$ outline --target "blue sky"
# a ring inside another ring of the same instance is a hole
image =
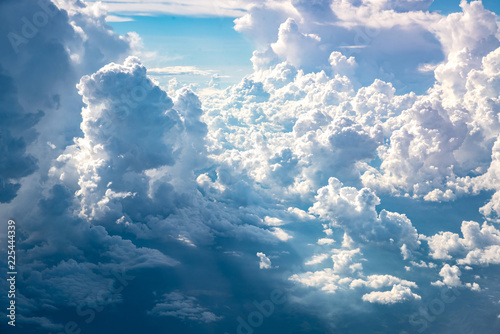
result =
[[[201,70],[210,71],[223,77],[222,81],[225,85],[237,83],[245,75],[252,71],[252,66],[250,60],[253,50],[252,42],[233,30],[234,18],[222,17],[191,17],[172,15],[162,15],[160,16],[130,16],[133,21],[111,23],[115,31],[122,34],[132,31],[137,32],[143,41],[146,51],[157,53],[148,62],[149,67],[158,68],[169,66],[195,66]],[[198,82],[205,85],[210,82],[211,76],[207,74],[194,76],[190,75],[182,75],[182,81],[186,83]],[[166,83],[172,76],[168,78],[158,78]]]
[[[459,5],[461,1],[449,0],[438,0],[433,2],[429,8],[430,10],[434,10],[439,11],[444,14],[449,14],[454,12],[458,12],[460,9]],[[497,1],[491,0],[486,0],[482,2],[485,8],[496,13],[498,13],[500,9],[500,5]]]
[[[0,250],[9,251],[8,224],[16,226],[16,297],[6,293],[12,288],[6,279],[0,281],[0,333],[246,333],[355,333],[496,333],[500,327],[500,43],[499,6],[497,1],[365,0],[202,0],[77,2],[70,0],[3,0],[0,9]],[[7,268],[7,256],[2,257],[0,268]],[[5,311],[14,300],[15,314]]]

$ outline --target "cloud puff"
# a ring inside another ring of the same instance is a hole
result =
[[[357,279],[353,280],[350,284],[350,288],[356,288],[366,286],[364,287],[369,287],[375,289],[379,289],[386,286],[393,286],[397,284],[404,286],[412,287],[417,288],[416,283],[398,278],[391,275],[369,275],[366,280],[362,279]]]
[[[256,256],[260,258],[259,267],[261,269],[268,269],[272,268],[271,260],[265,254],[261,252],[257,252]]]
[[[477,222],[469,221],[463,221],[461,228],[463,239],[458,234],[450,232],[441,232],[427,239],[430,250],[430,256],[436,259],[444,259],[448,260],[459,257],[466,257],[457,259],[457,263],[462,264],[468,264],[485,265],[498,263],[499,259],[498,254],[498,248],[500,245],[500,231],[486,222],[481,227]]]
[[[374,291],[367,294],[363,295],[362,300],[372,303],[385,304],[393,304],[402,302],[407,301],[416,300],[420,300],[421,298],[420,296],[412,292],[410,288],[399,284],[395,284],[390,291],[383,291],[385,292],[378,291]]]
[[[335,254],[332,255],[331,258],[333,262],[333,273],[339,273],[343,274],[348,273],[353,273],[357,271],[362,269],[362,264],[354,261],[354,257],[360,253],[360,249],[346,250],[334,250]]]
[[[489,246],[482,249],[475,249],[469,252],[464,259],[460,259],[456,262],[459,264],[482,265],[496,264],[500,264],[500,245],[495,245],[493,246]]]
[[[438,281],[431,283],[434,285],[446,285],[450,287],[457,287],[462,286],[462,283],[460,279],[461,273],[460,269],[456,266],[450,266],[449,264],[445,264],[439,273],[440,276],[443,277],[442,281]]]
[[[398,213],[394,213],[383,210],[378,214],[375,208],[380,202],[380,199],[376,196],[374,192],[366,188],[360,190],[350,187],[344,187],[338,179],[330,178],[329,185],[318,190],[315,203],[309,210],[310,212],[318,215],[323,219],[331,221],[332,224],[343,228],[355,241],[363,243],[370,242],[376,242],[388,245],[394,244],[401,248],[404,244],[411,249],[417,248],[419,244],[417,232],[407,217]]]
[[[321,40],[319,36],[312,34],[304,34],[299,31],[299,27],[293,19],[289,18],[280,26],[276,43],[271,44],[271,48],[278,57],[287,61],[297,67],[308,69],[307,64],[314,63],[317,58],[319,63],[324,63],[326,60],[318,60],[327,56],[323,51],[323,55],[318,51]]]
[[[298,282],[306,286],[311,287],[317,287],[324,291],[328,293],[335,293],[339,289],[338,282],[340,280],[340,276],[334,273],[333,269],[329,268],[325,268],[324,270],[320,271],[312,272],[308,272],[300,274],[295,274],[288,278],[292,281]]]

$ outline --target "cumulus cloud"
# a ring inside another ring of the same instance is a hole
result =
[[[442,281],[438,281],[431,283],[434,285],[446,285],[450,287],[457,287],[462,286],[462,283],[460,279],[461,273],[460,269],[456,266],[450,266],[449,264],[445,264],[439,273],[439,275],[443,278]]]
[[[235,1],[202,6],[195,1],[181,8],[178,3],[146,5],[139,11],[136,4],[126,3],[125,12],[159,10],[173,12],[236,15],[235,29],[253,38],[258,46],[252,57],[255,72],[236,85],[200,99],[195,92],[172,81],[167,93],[148,74],[212,75],[212,86],[217,86],[217,75],[194,66],[147,69],[137,57],[126,57],[138,51],[138,35],[117,36],[106,24],[107,13],[101,5],[61,0],[50,6],[51,20],[32,37],[12,46],[8,39],[0,40],[0,105],[1,129],[0,198],[2,215],[19,217],[28,232],[22,246],[22,259],[26,259],[23,292],[26,322],[50,329],[61,328],[52,318],[39,316],[45,308],[63,311],[80,303],[92,305],[103,303],[91,291],[109,292],[120,280],[110,272],[133,276],[145,270],[171,274],[180,282],[194,271],[213,274],[214,258],[218,267],[230,267],[232,278],[255,254],[254,242],[269,255],[294,247],[294,256],[280,258],[280,267],[296,260],[316,271],[294,272],[289,280],[331,294],[343,289],[369,303],[388,304],[417,301],[422,298],[411,290],[428,286],[429,277],[400,278],[395,275],[412,265],[413,269],[441,267],[436,285],[467,288],[478,292],[495,290],[489,284],[465,283],[476,266],[491,267],[500,263],[500,233],[494,224],[500,212],[498,90],[500,46],[496,16],[484,9],[480,2],[461,2],[462,12],[446,16],[426,11],[432,1],[348,1]],[[495,195],[479,210],[487,222],[463,221],[460,234],[431,223],[422,228],[433,236],[418,235],[416,225],[426,222],[421,199],[442,208],[446,200],[452,208],[460,197],[491,194]],[[164,294],[147,314],[159,317],[174,317],[201,324],[216,323],[222,318],[189,294],[178,291]],[[19,18],[44,9],[4,0],[1,5],[0,31],[19,33]],[[259,269],[272,269],[271,259],[258,251]],[[239,254],[230,265],[220,265],[220,254]],[[373,258],[398,254],[389,267]],[[123,294],[113,294],[103,304],[123,303]],[[273,272],[254,268],[261,276]],[[394,213],[394,203],[410,203],[399,206]],[[224,282],[224,276],[212,280]]]
[[[353,261],[356,256],[361,253],[359,247],[358,249],[348,250],[334,250],[335,254],[332,255],[331,258],[333,262],[333,272],[338,273],[353,273],[357,271],[362,269],[361,263]]]
[[[334,273],[333,269],[327,268],[321,271],[312,272],[308,272],[300,274],[295,274],[290,277],[290,280],[297,282],[309,287],[316,287],[328,293],[335,293],[335,291],[339,289],[338,282],[340,280],[340,276]]]
[[[495,245],[493,246],[489,246],[482,249],[475,249],[469,252],[464,259],[459,259],[456,263],[463,264],[485,265],[494,264],[500,264],[500,245]]]
[[[342,227],[356,242],[378,242],[388,245],[395,244],[400,247],[404,245],[410,249],[416,249],[419,244],[417,232],[407,217],[397,213],[388,212],[383,209],[378,215],[375,208],[381,201],[370,189],[364,188],[360,190],[350,187],[344,187],[338,179],[330,178],[329,185],[318,190],[315,204],[310,208],[310,212],[319,215],[321,218],[331,220],[334,225]]]
[[[122,36],[110,33],[111,29],[104,21],[104,13],[99,4],[86,5],[61,2],[56,5],[49,1],[33,1],[22,3],[14,1],[4,1],[1,5],[3,14],[0,29],[5,37],[0,43],[0,48],[5,51],[0,56],[0,76],[2,115],[2,166],[0,185],[2,190],[1,202],[8,202],[15,198],[17,192],[23,184],[18,181],[31,174],[39,168],[44,173],[50,160],[54,158],[78,131],[80,100],[74,85],[80,76],[96,69],[114,59],[119,59],[132,50],[133,34]],[[49,141],[56,146],[57,150],[51,150],[43,144]],[[33,18],[39,18],[39,23],[34,23]]]
[[[334,239],[328,238],[320,238],[320,240],[319,238],[317,242],[318,244],[319,245],[329,245],[334,243],[335,241]]]
[[[416,283],[398,278],[390,275],[369,275],[366,280],[362,279],[355,279],[350,283],[350,287],[353,288],[364,287],[362,286],[369,287],[375,289],[379,289],[386,286],[393,286],[397,284],[404,286],[417,288]]]
[[[268,269],[272,268],[271,260],[265,254],[261,252],[257,252],[256,256],[260,258],[259,267],[261,269]]]
[[[410,288],[399,284],[395,284],[390,291],[374,291],[367,294],[363,295],[362,300],[372,303],[385,304],[393,304],[402,302],[407,301],[416,300],[420,300],[421,298],[420,296],[412,292]]]
[[[252,58],[255,68],[264,69],[286,60],[308,71],[319,70],[328,70],[330,54],[334,51],[341,51],[349,58],[354,54],[360,61],[358,76],[367,82],[373,81],[375,77],[389,77],[394,74],[401,75],[398,79],[403,79],[402,62],[395,56],[389,67],[386,60],[394,55],[403,56],[402,52],[407,52],[405,60],[407,66],[411,63],[412,75],[418,75],[418,62],[423,49],[427,50],[427,57],[439,61],[442,57],[438,40],[429,31],[427,26],[439,23],[441,16],[423,12],[429,7],[430,1],[407,1],[403,2],[389,1],[317,1],[313,3],[300,1],[281,1],[283,2],[255,3],[244,16],[236,20],[236,29],[256,39],[260,46]],[[384,42],[388,40],[397,41],[395,44]],[[415,43],[411,45],[406,41],[412,39]]]
[[[464,221],[461,228],[463,239],[458,234],[450,232],[441,232],[427,239],[431,251],[430,256],[436,259],[443,259],[448,260],[453,259],[457,259],[457,263],[462,265],[469,264],[482,265],[495,264],[499,262],[498,251],[500,244],[500,231],[486,222],[481,227],[477,222],[469,221]]]

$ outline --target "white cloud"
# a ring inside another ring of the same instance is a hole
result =
[[[318,244],[319,245],[329,245],[335,243],[335,240],[330,238],[320,238],[320,240],[319,238],[317,242]]]
[[[371,275],[364,279],[357,279],[353,280],[350,284],[351,289],[366,286],[364,287],[369,287],[373,289],[379,289],[386,286],[392,286],[396,284],[409,287],[417,288],[416,283],[398,278],[391,275]]]
[[[457,264],[481,265],[500,264],[500,245],[492,245],[494,246],[489,246],[482,249],[475,249],[469,252],[465,258],[457,260]]]
[[[445,264],[439,273],[439,275],[443,278],[442,281],[438,281],[431,283],[434,285],[445,285],[451,287],[458,287],[462,286],[462,283],[460,279],[461,273],[460,269],[456,266],[450,266],[449,264]]]
[[[374,291],[367,294],[363,295],[362,300],[372,303],[387,304],[391,304],[400,303],[406,301],[416,300],[420,300],[421,298],[420,296],[412,292],[410,288],[399,284],[395,284],[390,291],[386,291],[382,292],[378,291]]]
[[[257,252],[256,256],[260,258],[259,267],[261,269],[271,269],[272,267],[271,261],[265,254],[261,252]]]
[[[471,291],[475,291],[477,292],[481,291],[481,289],[479,285],[480,284],[478,284],[474,282],[474,283],[470,284],[472,283],[466,283],[466,285]]]
[[[305,265],[314,265],[319,264],[328,259],[329,255],[326,253],[322,254],[314,255],[313,256],[311,259],[311,260],[305,262]]]
[[[457,263],[463,265],[487,265],[500,263],[500,231],[485,222],[481,227],[477,222],[469,221],[464,221],[461,228],[463,237],[462,239],[458,234],[450,232],[441,232],[427,239],[431,251],[430,256],[436,259],[445,259],[449,260],[458,256]]]
[[[271,233],[276,236],[279,240],[284,241],[286,241],[293,238],[293,236],[289,235],[286,231],[280,228],[276,227],[274,228],[273,228]]]
[[[264,219],[263,223],[268,226],[279,226],[284,225],[284,224],[283,220],[279,219],[280,218],[266,216]]]
[[[338,283],[340,276],[334,273],[333,269],[327,268],[321,271],[312,272],[308,272],[300,274],[295,274],[288,278],[292,281],[298,282],[306,286],[311,287],[317,287],[324,291],[328,293],[334,293],[339,289]]]
[[[129,17],[120,16],[112,15],[107,15],[106,18],[106,22],[127,22],[134,21],[134,19]]]
[[[335,254],[332,255],[331,258],[333,262],[333,272],[338,273],[349,273],[351,274],[357,271],[362,270],[362,266],[360,262],[355,262],[354,259],[357,255],[361,255],[360,249],[346,250],[334,250]]]
[[[292,275],[290,280],[331,293],[347,288],[378,289],[392,286],[391,291],[372,291],[361,298],[367,302],[388,304],[421,299],[411,290],[417,283],[383,273],[387,269],[371,263],[364,268],[377,268],[377,274],[363,272],[361,255],[367,247],[385,247],[401,253],[415,267],[436,267],[428,259],[447,260],[435,285],[462,286],[460,266],[500,264],[500,233],[491,223],[500,213],[499,100],[500,55],[497,20],[477,3],[461,4],[465,12],[446,16],[421,12],[431,1],[317,1],[313,7],[305,1],[228,2],[211,4],[196,2],[107,2],[116,15],[108,16],[99,3],[87,6],[61,1],[68,14],[58,16],[53,26],[39,32],[40,39],[18,47],[25,53],[18,57],[6,41],[2,42],[0,81],[6,90],[0,92],[3,139],[21,145],[8,145],[2,159],[19,161],[18,170],[0,170],[11,175],[0,181],[1,201],[13,204],[0,207],[3,216],[20,216],[27,222],[41,219],[44,231],[33,224],[25,256],[34,268],[27,282],[42,289],[29,291],[31,300],[47,300],[51,291],[61,300],[77,301],[90,297],[89,292],[114,282],[94,273],[99,267],[133,270],[181,265],[158,249],[138,247],[124,237],[131,235],[145,243],[175,245],[176,249],[195,251],[224,238],[279,245],[293,237],[299,252],[303,238],[300,229],[281,229],[285,223],[306,222],[327,238],[311,235],[322,247],[305,265],[321,265],[331,256],[333,267]],[[224,91],[205,97],[203,104],[193,92],[172,81],[167,93],[146,75],[214,75],[214,71],[187,66],[146,69],[137,58],[123,59],[137,48],[137,35],[114,35],[105,22],[152,11],[175,14],[241,16],[236,22],[236,29],[254,38],[259,46],[252,59],[256,72]],[[480,211],[489,221],[481,225],[475,222],[462,222],[462,235],[447,231],[421,238],[410,220],[402,213],[380,210],[381,198],[392,195],[437,202],[454,200],[486,190],[497,192]],[[170,316],[206,323],[221,319],[193,298],[180,293],[169,293],[156,302],[151,315]],[[95,266],[86,248],[90,244],[104,257],[102,266]],[[341,249],[328,250],[334,234],[343,235]],[[261,269],[272,268],[270,258],[259,251]],[[489,288],[481,283],[464,283],[467,288],[478,292]],[[8,3],[15,14],[27,15],[16,1]],[[419,239],[428,241],[430,258],[423,254]],[[46,266],[52,255],[57,253],[58,265]],[[418,92],[401,94],[412,89],[418,81]],[[80,99],[74,87],[79,78]],[[39,57],[42,49],[45,53],[50,62]],[[402,270],[407,262],[393,264]],[[10,9],[0,24],[10,19]],[[15,129],[19,137],[4,130]],[[27,207],[35,207],[27,218]],[[44,113],[27,114],[43,108]]]
[[[419,243],[416,229],[412,225],[410,221],[406,216],[382,210],[378,215],[375,207],[381,202],[372,190],[365,188],[358,190],[352,187],[343,187],[342,183],[336,178],[330,178],[329,185],[319,189],[315,204],[310,208],[310,212],[318,215],[325,220],[331,220],[333,224],[345,229],[348,234],[358,242],[376,242],[388,245],[394,243],[400,247],[404,245],[408,251],[417,248]]]

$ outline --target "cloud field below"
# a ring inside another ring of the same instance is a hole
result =
[[[432,1],[351,0],[333,1],[226,1],[222,16],[235,16],[234,29],[256,45],[252,58],[253,72],[226,89],[219,89],[220,75],[193,65],[148,68],[140,58],[148,58],[138,33],[116,34],[105,21],[109,14],[101,4],[69,0],[13,1],[1,2],[0,105],[1,162],[0,167],[0,249],[7,249],[7,220],[16,220],[18,265],[17,324],[24,333],[59,333],[75,327],[83,332],[260,333],[494,333],[500,324],[499,266],[500,262],[500,118],[500,33],[497,14],[484,8],[480,1],[460,2],[461,12],[446,14],[429,11]],[[187,74],[212,77],[209,90],[171,80],[165,85],[154,78]],[[8,281],[0,282],[1,289],[8,292]],[[7,295],[1,294],[0,303],[7,306]],[[0,328],[12,330],[4,321]]]

